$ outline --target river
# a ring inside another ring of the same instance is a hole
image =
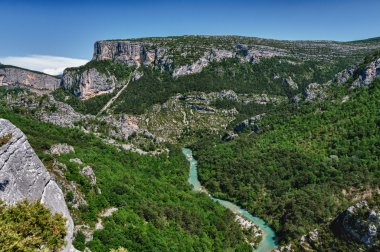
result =
[[[246,218],[253,222],[262,230],[263,234],[263,238],[258,247],[255,251],[260,252],[266,252],[274,250],[277,246],[275,240],[275,233],[265,222],[265,221],[257,217],[253,216],[247,211],[236,205],[231,202],[215,198],[210,196],[211,199],[219,203],[230,210],[234,213],[243,215]],[[193,186],[194,191],[202,192],[206,192],[204,188],[201,185],[198,179],[197,166],[197,161],[193,158],[192,151],[187,148],[183,148],[182,151],[185,156],[190,163],[190,169],[188,182]]]

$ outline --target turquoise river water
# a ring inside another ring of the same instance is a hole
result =
[[[266,252],[271,251],[277,247],[275,240],[275,233],[265,222],[265,221],[257,217],[253,216],[247,211],[236,205],[231,202],[215,198],[210,196],[211,199],[219,203],[233,212],[237,214],[241,214],[246,218],[253,222],[262,230],[263,234],[263,238],[258,247],[255,251],[260,252]],[[205,192],[205,190],[201,185],[198,179],[197,166],[197,161],[193,158],[192,151],[187,148],[183,148],[182,151],[185,156],[190,163],[190,170],[188,182],[193,186],[193,190],[200,192]]]

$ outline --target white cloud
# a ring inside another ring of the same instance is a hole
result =
[[[75,67],[80,66],[86,64],[88,60],[72,58],[54,56],[44,55],[30,55],[26,56],[17,57],[13,56],[5,57],[0,57],[0,63],[7,65],[11,65],[33,70],[43,72],[52,75],[57,75],[62,74],[64,69],[68,67]]]

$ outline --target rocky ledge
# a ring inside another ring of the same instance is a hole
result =
[[[20,130],[7,120],[0,119],[0,138],[4,140],[0,145],[0,198],[7,204],[14,204],[19,201],[25,199],[31,202],[35,201],[39,201],[53,212],[62,214],[66,221],[67,230],[66,245],[62,250],[63,252],[74,251],[72,244],[74,224],[67,206],[62,192],[55,181],[52,180],[50,175],[28,142],[26,137]]]

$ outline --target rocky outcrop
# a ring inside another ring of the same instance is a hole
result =
[[[357,67],[358,66],[351,66],[346,69],[336,74],[335,77],[334,81],[339,84],[344,84],[353,77],[353,75]]]
[[[252,130],[257,131],[259,130],[258,126],[256,125],[257,121],[259,121],[264,115],[265,117],[265,113],[261,114],[260,114],[245,120],[235,126],[234,130],[236,133],[240,133],[241,132],[246,128],[250,126],[251,126]]]
[[[367,64],[364,68],[355,65],[351,66],[335,75],[334,82],[340,84],[344,84],[348,82],[349,80],[353,79],[352,87],[357,88],[361,87],[368,86],[372,83],[375,78],[380,77],[380,58],[379,58]]]
[[[81,169],[80,173],[87,177],[89,180],[91,185],[96,185],[96,176],[91,166],[85,166],[85,167]]]
[[[112,60],[116,62],[127,64],[129,66],[133,66],[150,65],[154,64],[159,65],[167,65],[171,62],[167,55],[167,49],[163,47],[157,47],[150,43],[137,42],[129,41],[97,41],[94,46],[94,51],[93,60]]]
[[[0,119],[0,136],[9,135],[13,136],[6,143],[0,146],[0,198],[7,204],[14,204],[19,201],[25,199],[31,202],[38,200],[54,213],[61,213],[66,220],[67,234],[65,238],[67,243],[63,251],[69,251],[72,249],[73,231],[74,224],[64,199],[63,193],[54,180],[52,180],[50,175],[28,142],[26,136],[16,127],[7,120]]]
[[[0,66],[0,86],[13,87],[25,87],[34,92],[39,93],[48,93],[55,90],[55,89],[59,88],[60,84],[60,79],[49,75],[28,70],[15,67],[7,66]]]
[[[118,83],[115,77],[111,75],[107,75],[99,72],[96,68],[92,68],[87,70],[81,71],[77,69],[70,68],[65,70],[63,76],[62,80],[62,84],[63,88],[70,91],[75,95],[83,99],[88,99],[93,97],[97,95],[112,93],[115,89],[117,87],[122,85],[122,83]]]
[[[376,77],[380,77],[380,58],[375,61],[374,61],[369,64],[362,70],[360,70],[358,79],[357,79],[353,82],[352,87],[358,87],[367,86],[371,84]]]
[[[312,83],[308,85],[305,91],[305,100],[308,101],[313,101],[319,99],[323,100],[327,98],[327,94],[325,88],[325,86],[317,83]]]
[[[374,245],[377,241],[380,229],[380,213],[379,209],[370,208],[367,201],[361,201],[350,207],[339,216],[336,220],[335,225],[339,225],[344,232],[354,238],[358,241],[368,246]]]
[[[72,152],[75,152],[73,147],[65,143],[61,144],[61,143],[57,144],[56,144],[52,146],[51,145],[50,151],[49,149],[50,154],[59,156],[63,154],[68,154]]]

